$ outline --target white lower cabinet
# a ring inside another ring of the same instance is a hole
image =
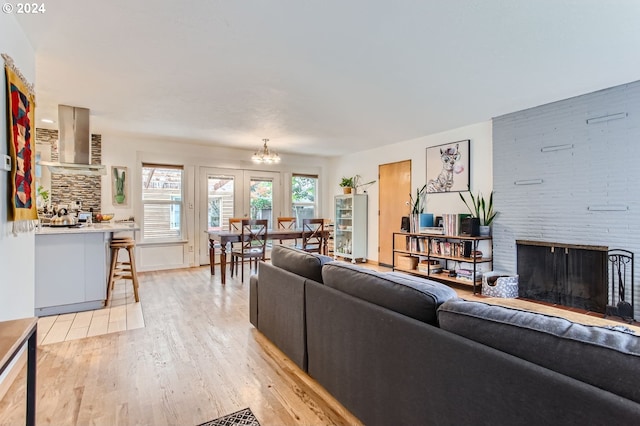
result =
[[[96,309],[103,307],[106,296],[106,291],[109,253],[108,252],[110,233],[95,232],[93,233],[46,234],[36,235],[35,248],[35,315],[42,316]]]

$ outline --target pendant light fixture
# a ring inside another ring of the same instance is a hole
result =
[[[251,158],[253,162],[258,163],[267,163],[265,164],[280,163],[280,158],[278,154],[274,152],[271,152],[267,146],[268,139],[262,139],[264,143],[262,150],[257,151],[253,154]]]

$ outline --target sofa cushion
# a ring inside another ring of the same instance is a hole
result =
[[[603,327],[583,325],[558,317],[516,309],[457,299],[448,301],[439,307],[438,318],[441,328],[584,382],[640,403],[640,387],[637,382],[640,375],[640,337],[626,331]]]
[[[271,263],[275,266],[293,273],[318,282],[322,282],[322,268],[324,264],[333,261],[333,258],[319,254],[310,253],[291,247],[280,245],[274,245],[271,254]]]
[[[340,262],[332,262],[325,265],[322,271],[324,284],[351,295],[426,323],[437,325],[436,311],[439,305],[449,299],[457,297],[455,291],[443,284],[433,281],[400,273],[382,273],[358,266]]]

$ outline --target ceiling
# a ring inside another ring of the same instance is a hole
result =
[[[36,50],[37,126],[56,128],[39,122],[43,117],[57,119],[58,103],[91,108],[92,133],[176,139],[198,143],[252,149],[260,147],[262,138],[270,138],[269,146],[277,152],[332,156],[411,139],[490,119],[495,116],[640,79],[640,2],[624,0],[401,0],[194,0],[183,2],[172,0],[59,0],[45,3],[46,12],[36,15],[15,15]]]

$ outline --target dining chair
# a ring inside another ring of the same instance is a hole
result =
[[[221,246],[219,242],[210,239],[209,242],[210,271],[212,275],[215,275],[215,255],[216,249],[220,250]],[[228,231],[239,231],[241,222],[243,218],[228,218]],[[226,248],[225,246],[226,251],[230,253],[234,246],[233,243],[227,243]]]
[[[255,261],[255,271],[257,271],[259,260],[265,260],[267,240],[267,232],[268,220],[264,219],[242,219],[240,230],[241,234],[240,243],[238,248],[233,248],[231,252],[231,275],[233,278],[234,272],[237,276],[237,271],[238,263],[240,263],[241,273],[241,281],[244,282],[244,260],[249,258],[249,266],[251,270],[252,260]]]
[[[296,217],[277,217],[277,229],[286,230],[292,230],[296,228]],[[296,239],[295,237],[293,246],[297,245],[297,238]],[[280,244],[283,244],[283,239],[280,239]]]
[[[241,227],[241,222],[246,218],[229,218],[228,223],[229,228],[227,229],[230,231],[240,231]]]
[[[319,218],[315,219],[303,219],[302,234],[302,244],[296,247],[308,252],[322,253],[323,247],[324,219]]]

